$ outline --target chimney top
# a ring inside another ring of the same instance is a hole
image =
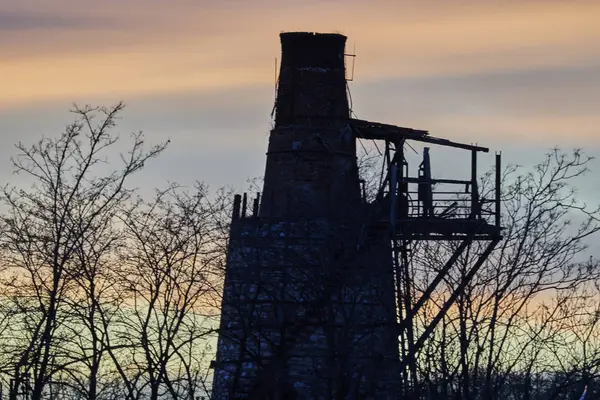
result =
[[[282,48],[282,54],[281,67],[303,68],[306,67],[336,69],[344,69],[344,56],[345,44],[347,37],[343,35],[335,33],[293,32],[280,33]]]

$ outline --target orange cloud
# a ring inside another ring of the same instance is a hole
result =
[[[526,116],[498,115],[474,116],[446,116],[436,116],[423,121],[417,126],[427,126],[432,135],[466,141],[480,140],[484,143],[494,139],[499,140],[503,143],[519,143],[522,147],[528,144],[541,143],[548,147],[559,146],[567,148],[572,147],[584,147],[590,144],[600,144],[598,137],[598,126],[600,126],[600,116],[566,116],[562,115]]]
[[[51,4],[37,1],[38,13],[61,14],[70,18],[89,18],[89,26],[57,26],[4,32],[0,44],[0,51],[5,55],[0,70],[3,81],[0,104],[20,104],[32,101],[100,96],[108,94],[123,97],[185,91],[207,91],[244,86],[273,84],[273,59],[279,55],[278,33],[283,30],[341,31],[349,36],[349,49],[357,42],[356,78],[364,82],[397,77],[474,74],[483,72],[556,67],[600,63],[600,51],[597,46],[600,34],[597,18],[600,13],[600,3],[583,1],[558,2],[554,1],[440,2],[435,1],[373,2],[354,2],[320,1],[291,6],[283,2],[252,2],[224,1],[207,3],[186,1],[156,2],[86,3],[60,0]],[[12,11],[27,16],[27,6],[16,5]],[[94,26],[94,21],[110,21]]]

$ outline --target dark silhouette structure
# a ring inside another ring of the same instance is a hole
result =
[[[282,55],[277,92],[274,129],[270,133],[263,192],[249,204],[246,194],[235,198],[222,306],[222,311],[213,389],[214,399],[254,398],[259,399],[395,399],[401,397],[415,363],[414,357],[447,308],[415,337],[412,319],[464,249],[474,240],[487,240],[491,243],[481,257],[481,263],[500,239],[498,190],[495,199],[489,201],[478,196],[476,161],[477,153],[488,149],[434,138],[423,131],[351,119],[348,105],[344,53],[346,37],[341,34],[281,33]],[[471,179],[465,181],[432,179],[427,148],[416,177],[410,177],[403,151],[407,139],[470,150],[473,163]],[[411,297],[407,254],[416,240],[461,240],[461,245],[427,290],[418,298]],[[385,141],[385,167],[376,201],[367,202],[361,189],[356,156],[356,138]],[[437,199],[433,189],[437,184],[466,186],[469,194],[468,203]],[[448,300],[448,308],[457,296],[453,293]]]

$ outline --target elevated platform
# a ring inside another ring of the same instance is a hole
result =
[[[414,218],[397,219],[394,228],[393,238],[397,240],[463,240],[468,239],[477,241],[480,240],[497,240],[501,239],[501,228],[487,223],[484,219],[461,218],[446,219],[433,217],[427,218],[420,217]],[[391,230],[390,221],[382,219],[372,223],[371,228],[378,231],[383,230]]]

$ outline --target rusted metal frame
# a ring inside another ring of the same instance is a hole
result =
[[[461,293],[462,293],[468,284],[500,241],[500,239],[498,238],[491,242],[483,253],[479,257],[477,261],[466,275],[464,276],[459,285],[453,292],[449,299],[445,302],[440,310],[433,319],[430,324],[421,335],[415,344],[415,352],[419,351],[434,330]],[[403,359],[401,363],[401,369],[407,368],[406,367],[407,360]]]
[[[419,169],[418,200],[423,206],[422,217],[429,218],[434,217],[433,210],[433,187],[431,175],[431,168],[429,147],[423,147],[423,160],[419,168]]]
[[[448,207],[447,206],[447,203],[456,202],[457,203],[456,208],[459,209],[463,209],[468,208],[466,209],[471,209],[471,205],[466,205],[458,204],[457,199],[453,198],[435,198],[434,200],[439,203],[446,203],[446,204],[434,204],[432,207],[436,209]],[[436,217],[438,217],[437,214]]]
[[[392,241],[396,234],[395,226],[398,219],[397,216],[400,192],[401,187],[399,185],[403,180],[404,151],[403,150],[404,140],[394,141],[394,154],[392,158],[388,157],[390,160],[388,166],[388,174],[385,179],[389,179],[390,203],[390,217],[391,235]],[[389,142],[386,141],[386,151],[391,149],[389,147]]]
[[[409,312],[407,315],[406,322],[399,324],[400,332],[404,331],[411,323],[413,319],[421,308],[429,299],[431,295],[441,281],[445,278],[449,271],[467,247],[472,243],[473,239],[467,236],[455,251],[446,263],[426,289],[415,305]]]
[[[474,219],[480,216],[479,208],[480,208],[479,194],[478,190],[477,175],[477,151],[472,150],[471,165],[471,210],[470,217]]]
[[[402,288],[401,283],[402,275],[400,265],[400,255],[398,251],[398,247],[394,238],[396,237],[396,215],[397,183],[398,181],[396,164],[391,161],[388,164],[388,175],[386,179],[389,186],[390,199],[389,220],[389,233],[390,241],[392,244],[393,260],[393,264],[396,280],[397,305],[398,311],[398,318],[402,321],[402,305],[401,300],[402,294]],[[386,152],[389,160],[389,142],[386,141]]]
[[[484,152],[486,153],[489,152],[489,148],[488,148],[451,141],[447,139],[438,138],[430,136],[424,136],[422,137],[409,138],[412,140],[418,141],[440,145],[468,150]]]
[[[390,204],[390,233],[392,238],[395,237],[396,229],[395,231],[397,204],[397,185],[398,181],[397,176],[397,163],[391,162],[389,166],[390,176],[389,182]]]
[[[381,168],[379,183],[379,187],[378,192],[375,199],[381,200],[383,197],[385,186],[387,182],[389,174],[389,141],[385,141],[385,148],[383,156],[383,164]],[[384,169],[386,174],[384,179]]]
[[[385,178],[383,178],[383,171],[384,167],[382,165],[382,171],[380,179],[380,186],[376,198],[379,199],[383,198],[384,191],[387,184],[389,183],[391,170],[390,166],[396,162],[396,152],[397,146],[393,149],[394,153],[393,158],[390,154],[392,150],[390,145],[391,141],[387,140],[385,142],[386,145],[384,157],[384,161],[386,173]]]
[[[403,149],[404,141],[394,142],[394,154],[393,158],[388,157],[388,174],[386,180],[389,176],[390,204],[390,240],[392,244],[393,258],[393,265],[395,274],[397,315],[399,323],[404,320],[404,309],[408,312],[410,299],[408,265],[407,254],[409,243],[407,240],[395,241],[398,204],[401,188],[399,185],[403,180],[404,173],[403,166],[404,158]],[[414,342],[411,332],[407,332],[406,341],[404,335],[400,335],[400,347],[403,357],[407,355],[410,356]],[[402,372],[403,381],[408,385],[409,379],[404,369]],[[390,150],[389,141],[386,141],[386,150]]]
[[[394,142],[395,150],[395,157],[394,155],[395,163],[399,166],[399,170],[397,172],[397,179],[398,193],[404,189],[399,185],[404,182],[404,166],[405,162],[404,149],[404,140],[399,140]],[[400,194],[406,194],[405,192]]]
[[[501,154],[497,152],[496,157],[495,164],[496,164],[495,169],[495,224],[496,228],[500,229],[501,217]]]
[[[397,278],[398,310],[398,314],[400,322],[404,321],[403,309],[407,317],[410,317],[412,299],[411,290],[412,285],[411,280],[410,264],[408,258],[410,241],[405,239],[399,241],[400,246],[397,246],[394,239],[396,232],[395,226],[398,220],[396,213],[399,208],[401,197],[405,195],[403,187],[401,186],[404,181],[404,140],[402,139],[394,142],[395,152],[392,167],[395,190],[392,205],[394,221],[393,224],[392,238],[394,245],[395,266]],[[403,354],[407,354],[411,361],[410,368],[410,381],[407,377],[404,370],[403,371],[405,382],[410,384],[411,379],[413,384],[416,377],[416,366],[414,356],[414,332],[411,325],[409,324],[406,331],[406,340],[404,343],[404,335],[401,336]]]
[[[439,195],[461,195],[468,194],[463,191],[446,191],[436,190],[435,193]],[[445,180],[441,180],[435,179],[434,178],[433,183],[447,183],[454,184],[452,183],[459,184],[470,184],[470,181]],[[414,191],[410,191],[407,193],[414,194],[418,193],[419,192],[412,190]],[[458,200],[458,198],[454,197],[453,196],[452,200]]]
[[[356,133],[358,138],[385,140],[400,140],[398,139],[412,140],[446,146],[470,150],[485,152],[489,152],[488,148],[456,142],[446,139],[429,136],[428,131],[414,129],[360,120],[352,119],[350,121],[352,127]],[[385,132],[372,132],[377,129]],[[368,130],[371,132],[366,132]]]
[[[431,179],[431,183],[434,184],[440,183],[443,184],[451,184],[470,185],[472,181],[470,180],[463,180],[443,179]],[[421,181],[417,178],[411,177],[406,177],[405,179],[404,177],[404,182],[409,183],[418,183]],[[450,193],[461,193],[459,192],[447,192]],[[435,192],[438,193],[445,193],[443,192]]]
[[[407,316],[412,320],[413,316],[411,311],[412,305],[412,292],[411,294],[412,284],[410,266],[408,258],[408,249],[410,242],[406,240],[402,240],[401,254],[404,289],[404,309],[406,310]],[[413,385],[416,378],[416,366],[414,332],[412,323],[406,324],[406,330],[407,348],[411,363],[410,362],[409,369],[413,381]]]
[[[406,134],[419,135],[429,135],[428,131],[396,126],[394,125],[364,120],[351,118],[349,120],[350,125],[356,129],[374,129],[385,130],[393,132],[401,132]]]
[[[403,323],[401,322],[404,321],[402,297],[402,271],[400,267],[400,256],[397,245],[395,240],[392,241],[393,261],[393,265],[396,283],[396,299],[397,315],[399,323]],[[407,344],[405,340],[404,335],[401,334],[399,338],[400,344],[400,348],[401,354],[403,358],[408,354],[407,348]],[[402,369],[402,379],[406,382],[408,381],[405,369]]]
[[[456,234],[452,236],[448,235],[440,234],[436,235],[415,233],[417,234],[409,234],[399,235],[397,239],[400,240],[403,238],[406,240],[415,241],[421,240],[436,241],[455,241],[467,239],[468,235],[466,234]],[[491,234],[479,234],[473,237],[473,241],[483,241],[496,240],[499,235]]]
[[[486,241],[493,240],[497,239],[500,235],[493,232],[480,233],[475,235],[471,235],[468,233],[463,233],[463,232],[447,234],[434,232],[435,233],[426,233],[417,232],[413,233],[405,233],[396,235],[396,240],[406,240],[413,241],[418,240],[441,241],[439,240],[452,241],[461,241],[466,239],[470,237],[474,241]]]

